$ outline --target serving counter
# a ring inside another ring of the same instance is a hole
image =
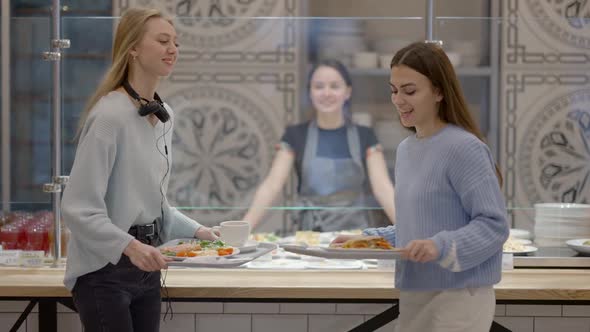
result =
[[[325,302],[348,303],[387,303],[396,304],[400,292],[394,288],[394,275],[392,271],[372,270],[332,271],[302,270],[292,271],[231,269],[171,269],[167,272],[166,281],[168,295],[173,301],[266,302]],[[590,269],[517,269],[504,272],[502,280],[495,288],[498,303],[571,304],[590,304]],[[58,302],[71,307],[70,294],[62,284],[64,268],[0,268],[0,300],[29,300],[33,304],[39,302],[40,318],[39,316],[40,331],[56,331],[50,327],[55,323],[55,307]],[[397,305],[351,331],[371,331],[394,319],[397,313]],[[508,331],[497,324],[495,331]]]

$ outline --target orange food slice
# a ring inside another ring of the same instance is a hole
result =
[[[231,255],[233,252],[233,248],[218,248],[217,251],[219,256],[224,256]]]

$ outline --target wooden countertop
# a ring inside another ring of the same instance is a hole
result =
[[[392,272],[376,270],[334,271],[302,270],[286,271],[280,270],[210,269],[172,269],[168,271],[166,282],[170,297],[177,298],[280,299],[354,299],[379,300],[397,298],[400,292],[393,288],[394,276]],[[495,287],[497,300],[590,300],[590,270],[527,269],[504,271],[502,281]],[[62,284],[64,268],[30,268],[2,267],[0,271],[0,297],[66,297],[71,295]]]

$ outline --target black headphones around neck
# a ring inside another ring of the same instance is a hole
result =
[[[161,99],[156,92],[154,95],[154,100],[150,101],[140,96],[131,86],[127,80],[124,80],[123,87],[128,94],[134,99],[138,101],[140,105],[138,112],[140,116],[146,116],[150,114],[153,114],[163,123],[167,122],[170,118],[169,114],[165,108],[163,103]]]

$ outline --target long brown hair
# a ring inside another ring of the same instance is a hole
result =
[[[124,80],[127,79],[131,57],[130,53],[131,49],[141,41],[146,31],[145,26],[149,19],[154,18],[164,18],[172,25],[171,20],[164,17],[160,11],[155,9],[129,8],[123,15],[118,25],[114,39],[112,51],[112,64],[105,76],[90,99],[81,115],[76,137],[78,138],[90,112],[100,98],[121,86]]]
[[[483,142],[486,143],[484,138],[476,122],[469,111],[465,98],[456,74],[451,63],[443,49],[435,43],[415,42],[398,51],[394,56],[390,64],[390,68],[403,65],[408,67],[427,77],[430,81],[434,88],[440,92],[443,98],[439,104],[438,115],[443,122],[452,124],[462,128],[474,135]],[[495,170],[500,186],[503,182],[503,177],[497,164],[495,164]]]

